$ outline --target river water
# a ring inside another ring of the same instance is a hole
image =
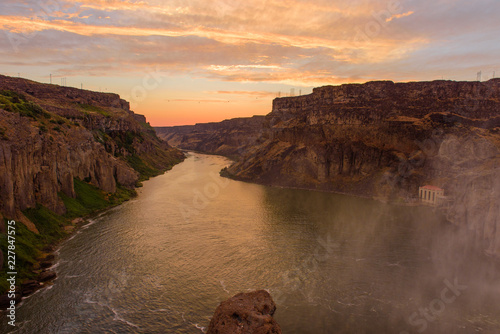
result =
[[[56,266],[58,277],[51,287],[41,290],[25,300],[18,310],[16,333],[203,333],[219,302],[239,292],[261,289],[270,291],[278,306],[275,316],[284,333],[500,333],[500,277],[498,265],[493,260],[472,255],[474,250],[464,246],[460,231],[442,221],[431,208],[391,206],[367,199],[303,190],[274,188],[225,179],[218,176],[219,170],[231,162],[222,157],[190,153],[187,159],[165,174],[145,182],[137,198],[97,216],[61,245]]]

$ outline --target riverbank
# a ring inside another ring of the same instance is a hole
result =
[[[74,182],[76,197],[72,198],[59,193],[67,211],[64,215],[60,215],[40,205],[35,208],[24,210],[16,221],[16,289],[15,296],[16,304],[40,289],[50,285],[57,276],[54,270],[54,265],[57,258],[57,250],[61,243],[70,238],[83,226],[89,223],[92,218],[137,196],[136,188],[131,189],[119,186],[114,194],[105,192],[90,184],[75,178]],[[6,292],[9,290],[6,269],[0,273],[0,310],[5,310],[9,305],[11,299]],[[156,176],[164,173],[183,160],[179,160],[164,170],[156,172]],[[3,248],[7,249],[7,237],[0,240]],[[150,176],[141,178],[146,181]],[[138,182],[137,187],[143,186]]]
[[[237,181],[255,184],[286,189],[292,189],[314,191],[349,196],[364,199],[373,200],[385,204],[414,207],[417,206],[428,207],[429,205],[423,203],[416,197],[405,199],[401,197],[394,199],[384,197],[373,194],[369,195],[354,191],[350,192],[331,189],[313,187],[301,186],[285,185],[262,181],[243,178],[237,176],[229,173],[227,166],[220,171],[220,176]],[[198,152],[201,153],[210,155],[210,153]],[[226,156],[226,158],[237,161]]]
[[[16,281],[16,303],[47,285],[56,278],[56,273],[52,268],[57,257],[56,250],[59,245],[74,234],[76,230],[92,217],[99,213],[119,205],[137,195],[135,189],[119,188],[115,194],[108,194],[91,185],[75,179],[75,188],[77,195],[75,199],[61,196],[66,207],[67,213],[63,215],[59,215],[40,205],[35,208],[24,210],[16,221],[16,270],[17,274]],[[9,306],[10,299],[6,293],[0,297],[0,309],[4,309]],[[0,286],[3,294],[7,290],[5,273],[0,273]]]

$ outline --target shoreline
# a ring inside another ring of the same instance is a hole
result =
[[[348,196],[376,201],[383,204],[392,205],[403,207],[420,207],[439,208],[436,206],[428,205],[421,202],[417,199],[412,202],[391,200],[374,196],[371,196],[334,190],[323,189],[295,186],[287,186],[276,184],[253,181],[248,179],[239,178],[227,172],[228,167],[224,168],[219,171],[219,175],[232,180],[271,187],[275,188],[290,189],[313,191]],[[233,163],[239,161],[233,156],[229,156],[213,153],[187,149],[176,146],[174,147],[185,153],[190,153],[203,154],[211,156],[220,156],[231,160]]]
[[[294,186],[287,186],[253,181],[236,177],[230,174],[224,169],[220,171],[220,177],[225,177],[232,180],[265,186],[274,188],[289,189],[312,191],[353,197],[361,199],[370,200],[377,202],[384,205],[390,205],[398,207],[415,208],[425,208],[435,211],[433,212],[441,217],[443,223],[461,229],[465,228],[448,219],[443,209],[443,207],[426,204],[418,200],[418,199],[412,202],[404,201],[395,201],[373,196],[369,196],[332,190],[311,188]],[[500,254],[489,252],[485,249],[477,249],[477,253],[499,265],[500,265]]]
[[[16,307],[20,306],[25,299],[30,297],[43,289],[53,285],[53,281],[58,278],[57,274],[55,270],[58,262],[58,254],[60,249],[64,243],[72,238],[84,227],[92,223],[91,220],[98,217],[106,212],[123,204],[137,197],[137,193],[135,195],[119,203],[115,203],[103,209],[91,213],[85,216],[75,218],[71,220],[69,225],[64,226],[63,230],[66,234],[60,239],[46,246],[41,250],[42,256],[36,260],[31,269],[33,273],[39,274],[35,279],[22,279],[23,283],[17,281],[15,295]],[[6,293],[0,295],[0,303],[6,300],[11,300]],[[0,304],[0,314],[4,313],[7,307]],[[15,221],[18,222],[22,224],[19,220]],[[72,227],[69,229],[65,228]]]
[[[60,229],[66,234],[59,239],[45,246],[40,250],[41,256],[37,258],[30,268],[31,272],[35,274],[35,278],[19,278],[16,282],[16,290],[15,295],[16,307],[20,306],[25,299],[33,295],[43,289],[53,285],[53,281],[57,279],[57,273],[54,269],[57,264],[57,260],[58,252],[64,243],[72,238],[84,227],[92,223],[91,220],[98,217],[111,209],[118,207],[138,196],[137,189],[142,187],[142,182],[164,174],[169,171],[176,165],[185,160],[183,159],[174,165],[161,171],[158,175],[151,177],[146,180],[141,181],[140,185],[136,185],[131,196],[117,203],[111,203],[104,208],[97,210],[86,215],[73,218],[65,218],[70,222]],[[8,297],[8,291],[0,294],[0,315],[4,314],[12,299]],[[16,223],[24,224],[20,220],[16,219]]]
[[[311,188],[307,187],[293,186],[287,186],[276,184],[253,181],[248,179],[239,178],[226,172],[223,168],[219,173],[221,177],[223,177],[237,181],[266,186],[274,188],[290,189],[312,191],[348,196],[364,199],[371,200],[378,202],[382,204],[393,205],[403,207],[421,207],[438,208],[431,205],[424,204],[417,200],[413,202],[403,201],[396,201],[382,198],[374,196],[363,195],[354,193],[345,192],[334,190]]]

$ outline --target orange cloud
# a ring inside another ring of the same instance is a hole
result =
[[[412,11],[408,11],[408,12],[400,14],[395,14],[385,20],[386,22],[390,22],[394,19],[398,19],[404,17],[410,16],[411,15],[415,13]]]

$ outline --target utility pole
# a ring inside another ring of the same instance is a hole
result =
[[[50,84],[52,84],[52,74],[50,74]]]

